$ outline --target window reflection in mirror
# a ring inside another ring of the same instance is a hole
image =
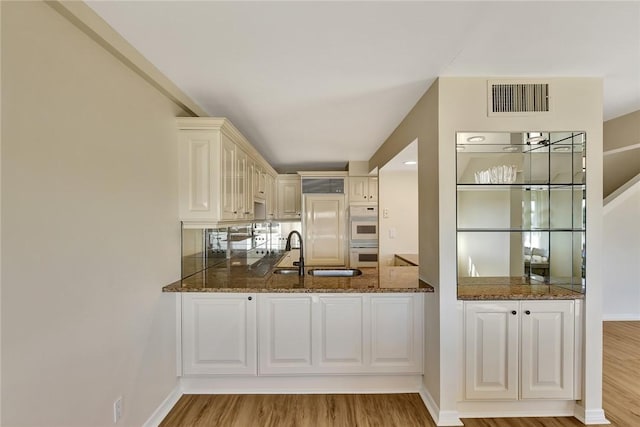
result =
[[[584,132],[558,132],[529,131],[525,132],[459,132],[456,139],[457,177],[458,282],[492,283],[496,278],[509,279],[513,282],[558,284],[580,291],[584,290],[585,221],[585,152],[586,136]]]

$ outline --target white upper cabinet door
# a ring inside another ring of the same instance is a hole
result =
[[[216,374],[257,375],[256,355],[257,351],[256,338],[256,300],[254,294],[221,294],[213,295],[207,294],[183,293],[183,322],[182,327],[183,349],[183,375]]]
[[[345,265],[345,203],[343,194],[309,194],[304,197],[305,201],[304,226],[304,252],[306,265]]]
[[[259,373],[264,374],[279,374],[310,373],[314,371],[312,356],[312,295],[290,296],[260,295],[259,302]]]
[[[277,215],[279,219],[296,219],[301,218],[301,181],[300,176],[297,175],[293,176],[277,176]]]
[[[249,192],[251,180],[251,173],[249,159],[248,155],[240,148],[236,147],[236,189],[235,198],[236,204],[235,211],[237,212],[236,217],[239,219],[251,219],[251,212],[253,208],[253,200],[250,201],[251,209],[249,206]]]
[[[318,362],[319,371],[325,371],[350,373],[362,371],[364,367],[364,351],[363,296],[321,296],[317,297],[319,306],[317,328],[314,332],[319,341],[316,347],[318,351],[316,358]]]
[[[503,301],[499,302],[465,302],[465,399],[492,399],[515,400],[519,397],[518,381],[519,365],[518,359],[519,355],[518,349],[519,305],[518,301]]]
[[[367,202],[369,198],[368,185],[368,177],[349,177],[349,193],[350,203],[357,202]]]
[[[378,177],[369,177],[368,180],[368,201],[377,203],[378,201]]]
[[[523,301],[521,305],[522,309],[521,317],[522,321],[521,344],[522,351],[521,360],[521,375],[522,381],[521,398],[526,399],[573,399],[574,393],[574,301]]]
[[[265,203],[267,219],[275,219],[276,217],[277,206],[276,201],[276,190],[275,177],[269,174],[265,174],[266,186],[266,198]]]
[[[214,217],[218,216],[218,194],[217,165],[219,161],[219,133],[189,130],[180,132],[179,137],[179,194],[180,200],[179,213],[181,219],[201,219]]]
[[[221,148],[221,168],[220,172],[221,188],[220,196],[221,216],[223,220],[232,220],[237,218],[238,213],[236,201],[237,193],[236,186],[237,182],[236,175],[236,147],[233,141],[223,134]]]
[[[422,359],[423,327],[423,297],[419,294],[370,295],[370,337],[368,341],[370,345],[370,363],[372,368],[391,373],[423,373]]]

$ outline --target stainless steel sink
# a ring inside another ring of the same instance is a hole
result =
[[[308,275],[323,277],[352,277],[361,275],[362,271],[358,269],[326,269],[323,268],[319,269],[312,269],[308,271]]]
[[[278,268],[280,269],[276,269],[272,272],[275,274],[286,275],[298,275],[299,271],[297,268],[293,269],[287,268]]]

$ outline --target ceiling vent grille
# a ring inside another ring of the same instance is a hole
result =
[[[541,113],[550,111],[549,96],[549,83],[501,83],[489,82],[489,111],[490,115],[494,115],[508,113]]]

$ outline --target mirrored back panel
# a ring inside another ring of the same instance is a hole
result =
[[[540,282],[569,287],[583,292],[586,282],[584,272],[586,246],[585,237],[586,226],[585,177],[586,136],[584,132],[559,132],[525,131],[521,132],[461,132],[457,134],[457,218],[458,280],[471,277],[525,277],[536,283]]]

